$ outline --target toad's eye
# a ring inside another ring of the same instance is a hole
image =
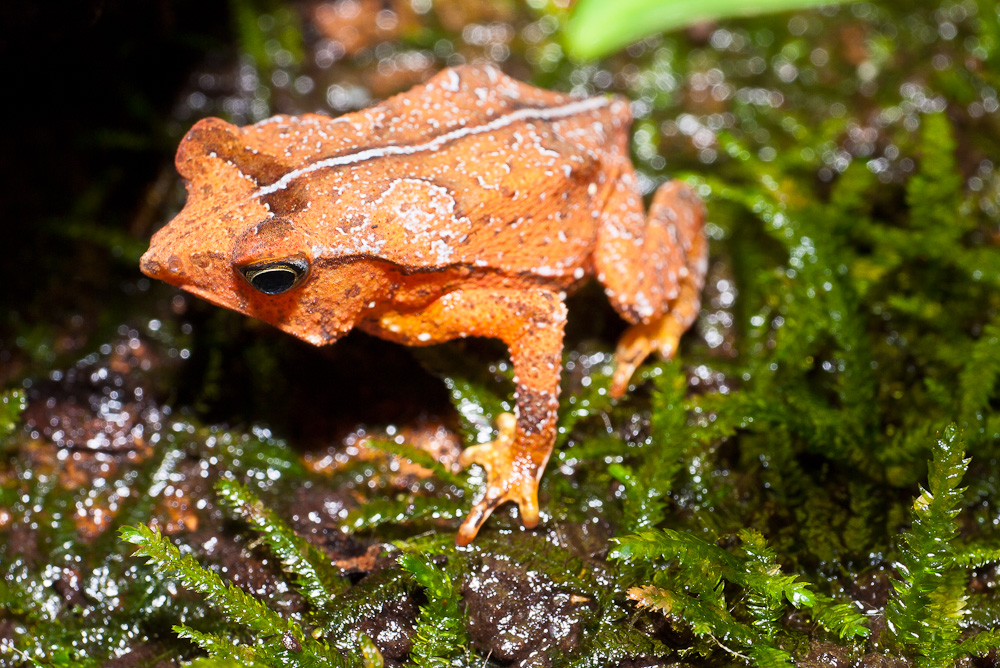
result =
[[[289,290],[299,283],[307,274],[309,270],[309,262],[302,257],[292,257],[279,260],[269,261],[241,267],[240,271],[249,283],[258,291],[270,295],[275,295],[283,293]]]

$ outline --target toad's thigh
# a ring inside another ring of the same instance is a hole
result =
[[[701,202],[689,187],[682,183],[674,181],[663,184],[656,193],[648,215],[644,211],[641,197],[631,165],[626,165],[615,188],[607,202],[598,233],[594,256],[598,279],[604,286],[610,301],[621,316],[632,323],[652,321],[666,313],[680,294],[682,283],[694,283],[699,291],[706,271],[704,255],[706,246],[702,229],[704,214]]]

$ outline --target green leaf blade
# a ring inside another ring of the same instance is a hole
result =
[[[830,3],[830,0],[758,0],[751,4],[743,0],[704,0],[700,2],[685,0],[619,0],[613,3],[602,0],[580,0],[574,7],[565,30],[565,41],[568,54],[576,60],[589,60],[602,57],[652,34],[680,29],[699,23],[776,12],[803,9]]]

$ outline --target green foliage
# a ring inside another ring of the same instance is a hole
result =
[[[573,433],[575,427],[586,420],[610,411],[613,405],[608,392],[611,379],[608,368],[598,368],[592,370],[589,377],[590,383],[571,392],[565,392],[561,395],[557,429],[556,449],[564,446]],[[564,361],[572,357],[564,356]]]
[[[102,666],[147,631],[149,624],[161,615],[188,617],[202,615],[203,608],[180,597],[171,597],[168,584],[152,577],[146,569],[128,563],[112,528],[91,542],[82,540],[75,521],[76,509],[107,503],[105,494],[95,493],[96,488],[63,486],[56,472],[31,468],[29,458],[18,462],[0,488],[0,502],[10,515],[7,530],[24,532],[24,527],[36,526],[30,540],[0,542],[0,604],[12,626],[12,645],[21,656],[53,666]],[[188,454],[168,438],[160,446],[139,468],[123,471],[117,479],[109,477],[111,491],[128,481],[131,492],[122,502],[117,519],[148,519],[161,491],[177,473],[177,467]],[[87,595],[68,599],[55,584],[64,582]]]
[[[906,203],[911,211],[910,225],[920,231],[919,243],[914,245],[922,252],[937,252],[948,249],[974,226],[975,219],[961,214],[960,207],[962,179],[955,160],[955,138],[950,122],[945,114],[937,113],[924,116],[920,139],[921,151],[919,172],[908,182],[906,189]]]
[[[123,540],[135,546],[134,555],[148,557],[149,561],[158,571],[178,577],[185,586],[213,600],[213,604],[239,624],[247,626],[251,631],[264,636],[280,636],[287,632],[292,632],[293,624],[281,618],[263,603],[236,586],[226,583],[216,574],[203,568],[192,555],[182,555],[178,548],[156,530],[143,525],[122,528],[121,535]]]
[[[292,8],[276,0],[231,0],[231,8],[243,52],[251,58],[260,69],[267,70],[274,68],[279,60],[276,56],[279,47],[293,63],[300,63],[304,56],[300,19]]]
[[[415,553],[409,553],[399,556],[399,563],[423,589],[428,602],[421,606],[410,661],[422,668],[437,668],[466,665],[464,659],[468,652],[467,648],[469,641],[459,607],[459,593],[456,584],[448,574],[437,568],[431,559]]]
[[[984,326],[980,337],[972,347],[959,376],[960,400],[960,413],[968,424],[974,424],[982,420],[990,411],[990,400],[997,394],[997,381],[1000,377],[1000,316],[996,316]]]
[[[398,524],[407,525],[417,525],[425,521],[436,521],[463,517],[468,504],[462,500],[427,496],[415,496],[406,494],[388,498],[380,498],[374,499],[349,514],[345,526],[352,531],[370,530],[386,525]]]
[[[656,33],[684,28],[698,23],[721,20],[751,15],[800,9],[828,3],[830,0],[758,0],[750,7],[742,0],[710,0],[694,3],[683,0],[624,0],[612,4],[598,0],[582,0],[575,4],[566,28],[564,37],[569,55],[581,60],[598,58]]]
[[[208,658],[200,658],[192,664],[201,668],[226,668],[242,666],[261,666],[256,660],[256,654],[251,647],[235,645],[231,637],[225,637],[219,634],[204,633],[190,627],[182,625],[177,625],[172,628],[178,637],[191,641],[208,654]]]
[[[617,539],[610,557],[631,569],[630,581],[647,583],[629,588],[629,595],[641,607],[683,620],[699,636],[710,638],[731,653],[751,659],[758,666],[790,665],[791,655],[777,644],[782,632],[779,622],[788,605],[813,612],[816,621],[843,638],[867,636],[868,632],[862,615],[846,605],[833,605],[795,575],[784,575],[776,563],[774,554],[760,534],[751,530],[739,531],[740,549],[733,553],[691,534],[662,529],[644,531]],[[728,586],[736,586],[736,592],[728,591]]]
[[[949,666],[973,648],[978,652],[998,646],[996,632],[989,632],[959,645],[959,639],[963,632],[962,621],[967,602],[965,563],[982,563],[999,555],[980,552],[965,553],[955,545],[958,534],[957,516],[962,506],[964,489],[959,487],[970,460],[965,457],[965,446],[956,427],[948,427],[934,449],[928,475],[928,488],[923,490],[913,503],[911,528],[902,536],[901,559],[897,565],[901,578],[894,582],[894,595],[886,610],[886,620],[898,646],[917,655],[917,665],[935,668]]]
[[[449,470],[426,451],[407,444],[388,440],[375,439],[365,442],[368,446],[406,460],[427,470],[438,479],[457,488],[463,488],[466,483],[465,477],[454,473]]]
[[[171,645],[169,627],[180,621],[207,646],[210,642],[244,656],[247,629],[222,616],[210,614],[210,604],[185,592],[177,593],[172,582],[126,556],[126,547],[118,538],[118,526],[160,521],[165,492],[184,481],[191,482],[191,462],[202,462],[197,479],[223,471],[247,481],[232,498],[245,502],[248,516],[259,519],[275,536],[285,525],[265,520],[270,516],[255,504],[256,495],[286,485],[286,473],[300,480],[304,470],[284,444],[258,432],[257,437],[171,420],[162,431],[151,435],[156,445],[146,455],[121,459],[92,485],[65,485],[62,468],[53,468],[44,456],[53,446],[15,437],[10,440],[11,463],[0,483],[0,505],[8,515],[0,548],[0,603],[10,624],[11,642],[0,646],[0,656],[16,655],[25,660],[53,666],[102,666],[153,633],[179,658],[192,654],[194,647],[182,641]],[[81,536],[80,520],[92,507],[113,514],[111,524],[95,537]],[[211,507],[200,519],[211,530],[210,514],[219,515]],[[332,570],[328,558],[309,555]],[[31,539],[10,540],[11,535],[27,536]]]
[[[508,364],[496,367],[495,372],[491,373],[482,360],[470,355],[457,353],[446,354],[438,347],[418,350],[419,359],[430,371],[441,378],[449,392],[451,401],[456,410],[463,439],[468,443],[487,442],[495,436],[495,418],[500,412],[511,412],[510,396],[513,391],[512,375]]]
[[[615,464],[610,469],[611,474],[625,486],[625,513],[622,523],[626,529],[634,531],[659,525],[666,516],[666,506],[674,480],[685,464],[684,454],[691,445],[693,436],[687,427],[684,400],[687,390],[687,381],[678,364],[659,365],[652,374],[654,387],[651,405],[652,411],[649,443],[642,449],[640,462],[632,466]]]
[[[412,525],[462,517],[466,511],[467,501],[451,495],[445,496],[407,493],[373,499],[350,513],[344,526],[353,531],[371,530],[382,526],[394,524]],[[467,477],[453,473],[425,451],[410,445],[387,440],[374,439],[367,442],[369,446],[422,467],[454,491],[460,490],[467,494],[471,491]],[[384,462],[383,473],[389,473],[388,467]]]
[[[156,570],[177,579],[187,588],[201,594],[232,623],[249,631],[252,638],[252,644],[242,647],[234,637],[200,633],[187,627],[181,627],[179,631],[213,656],[223,660],[259,663],[266,666],[329,666],[336,667],[353,665],[337,652],[306,634],[300,625],[293,620],[284,618],[265,603],[233,584],[225,582],[219,575],[200,565],[192,555],[184,554],[157,530],[140,524],[133,527],[124,527],[121,531],[122,540],[136,546],[134,555],[147,557]]]
[[[379,660],[374,654],[369,642],[358,638],[354,627],[359,618],[373,616],[379,613],[387,602],[397,600],[410,592],[413,587],[413,581],[401,569],[393,568],[381,570],[369,575],[339,598],[336,605],[329,612],[318,632],[320,636],[329,638],[334,645],[343,651],[353,651],[359,644],[366,665]]]
[[[604,600],[601,604],[601,614],[591,626],[583,641],[579,657],[569,664],[573,668],[602,668],[633,656],[660,656],[667,653],[667,648],[659,641],[642,632],[629,622],[627,613],[612,601]]]
[[[293,530],[270,510],[246,486],[231,480],[220,480],[215,486],[221,498],[259,532],[270,549],[280,560],[284,571],[292,577],[299,590],[310,604],[320,610],[329,605],[337,595],[347,587],[337,570],[330,562],[330,558],[314,545],[296,535]]]
[[[362,635],[359,640],[360,651],[364,668],[383,668],[384,664],[384,659],[372,640],[366,636]]]

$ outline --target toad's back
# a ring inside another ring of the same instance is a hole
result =
[[[254,182],[252,196],[277,216],[288,219],[310,234],[316,259],[344,259],[357,256],[378,257],[416,271],[460,264],[555,278],[578,276],[588,265],[607,192],[625,155],[628,105],[610,96],[581,99],[524,85],[490,67],[464,67],[444,71],[423,86],[387,100],[371,108],[334,119],[316,115],[276,117],[241,130],[238,138],[209,126],[191,133],[201,155],[209,144],[221,155],[238,150],[243,173]],[[182,146],[177,164],[184,175],[187,157]]]

